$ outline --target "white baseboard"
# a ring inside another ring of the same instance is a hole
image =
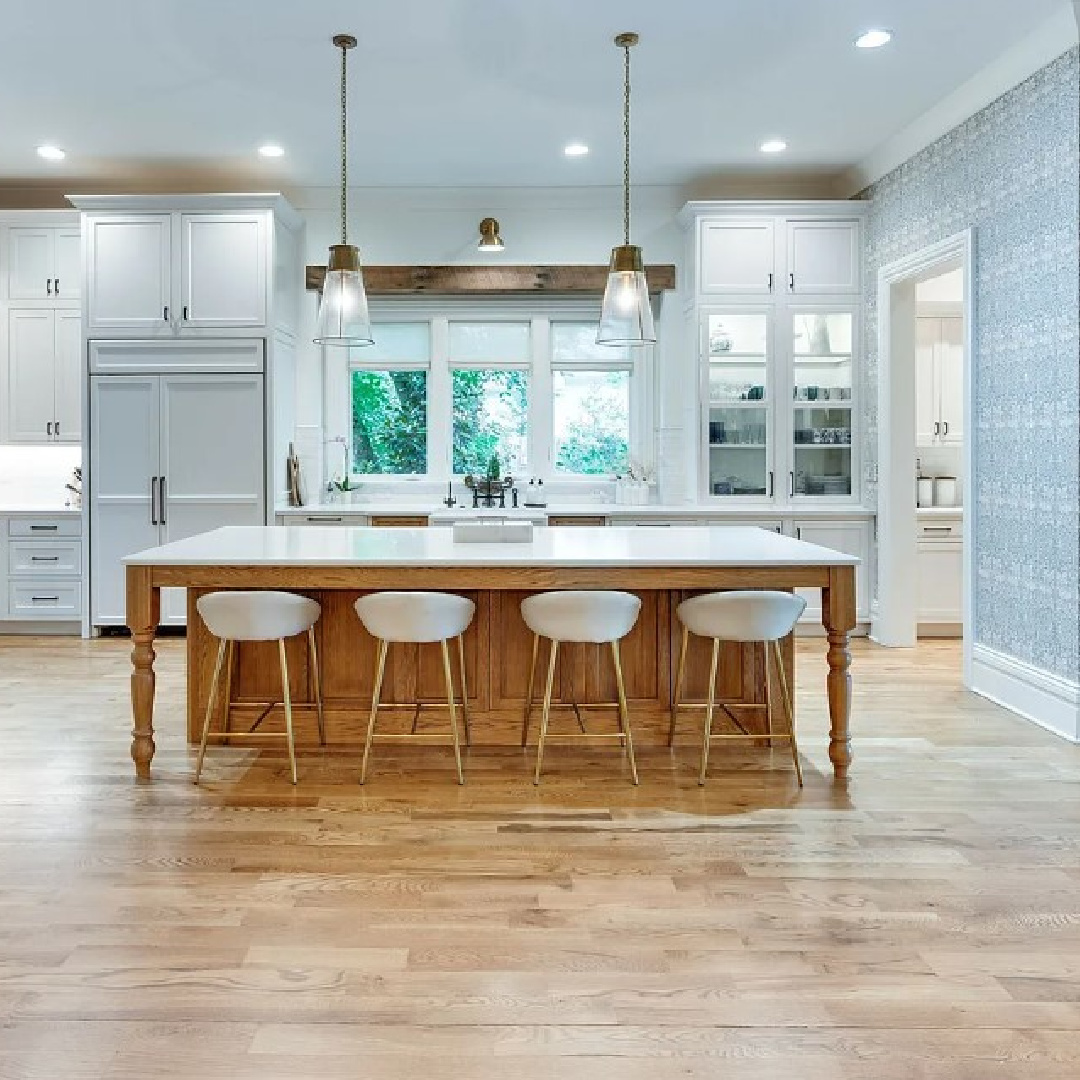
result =
[[[1080,684],[1060,677],[982,645],[974,644],[972,652],[972,690],[1046,729],[1072,742],[1080,743]]]

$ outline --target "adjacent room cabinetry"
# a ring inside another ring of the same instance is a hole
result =
[[[919,514],[917,538],[918,612],[918,631],[920,636],[961,636],[963,620],[963,512],[949,513],[933,512]]]
[[[861,412],[861,209],[851,204],[691,204],[682,213],[688,236],[687,264],[695,269],[687,305],[692,340],[697,342],[701,411],[700,496],[707,501],[786,508],[827,504],[858,504],[860,498],[859,423]]]
[[[962,446],[964,433],[963,416],[963,383],[964,337],[963,318],[959,316],[931,317],[920,316],[917,321],[917,446]]]
[[[83,556],[81,519],[77,513],[48,514],[26,513],[0,516],[0,621],[18,623],[76,622],[82,614],[82,578]]]

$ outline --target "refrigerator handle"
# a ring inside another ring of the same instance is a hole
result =
[[[158,482],[158,477],[154,475],[151,479],[151,524],[158,525],[157,514]]]
[[[159,486],[159,522],[162,526],[166,524],[166,477],[161,475]]]

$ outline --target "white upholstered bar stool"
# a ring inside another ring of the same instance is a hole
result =
[[[779,642],[791,633],[806,606],[806,600],[787,592],[755,590],[707,593],[687,600],[678,606],[677,613],[683,629],[669,733],[669,746],[673,744],[679,707],[689,707],[680,701],[689,634],[712,639],[712,651],[707,699],[706,703],[689,703],[706,709],[699,783],[705,784],[711,742],[715,739],[751,740],[764,737],[789,741],[799,786],[803,784],[794,727],[792,704]],[[767,736],[749,734],[724,702],[715,701],[719,647],[722,641],[762,644],[765,658],[765,683]],[[771,664],[775,664],[788,726],[786,734],[774,731],[772,690],[770,672]],[[713,716],[717,705],[740,730],[738,734],[713,734],[712,729]]]
[[[287,592],[273,591],[210,592],[197,600],[196,607],[211,634],[219,639],[219,646],[207,704],[194,781],[199,783],[208,739],[228,739],[232,673],[237,642],[277,641],[281,674],[287,744],[292,784],[297,784],[293,718],[285,640],[303,633],[307,634],[316,700],[320,742],[326,744],[320,681],[314,629],[321,612],[320,604],[312,599]],[[223,730],[211,736],[210,729],[213,711],[223,667],[226,667]],[[268,703],[250,732],[241,733],[244,738],[282,738],[279,733],[262,733],[255,730],[277,702]]]
[[[464,783],[453,681],[448,642],[456,638],[461,682],[461,699],[467,742],[471,742],[468,713],[463,641],[462,636],[472,621],[475,610],[473,601],[455,594],[432,592],[386,591],[364,596],[355,601],[354,608],[363,626],[378,642],[375,679],[359,783],[364,784],[373,741],[445,740],[445,735],[415,734],[415,719],[412,732],[406,735],[376,735],[375,731],[387,655],[390,643],[440,643],[455,760],[459,785]],[[382,707],[413,708],[417,717],[422,703]]]
[[[540,781],[546,739],[615,738],[626,748],[633,784],[638,785],[638,779],[619,648],[619,641],[630,633],[636,623],[641,607],[641,600],[632,594],[618,591],[583,590],[540,593],[526,598],[521,605],[522,617],[534,636],[521,739],[522,746],[527,745],[540,638],[549,638],[550,646],[534,779],[536,785]],[[558,649],[564,643],[610,644],[618,697],[618,732],[612,735],[570,734],[549,736],[548,730]]]

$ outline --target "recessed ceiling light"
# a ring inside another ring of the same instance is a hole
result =
[[[285,152],[284,148],[276,144],[264,144],[258,148],[259,155],[266,158],[278,158],[284,156]]]
[[[787,148],[787,143],[782,139],[777,138],[768,140],[762,143],[759,148],[761,152],[771,154],[784,152]]]
[[[589,152],[589,148],[586,144],[579,142],[574,142],[567,144],[564,148],[564,154],[568,157],[586,156]]]
[[[879,48],[889,43],[892,39],[892,32],[884,29],[872,29],[859,36],[855,41],[856,48],[865,49],[874,49]]]
[[[36,151],[39,156],[47,160],[54,161],[61,161],[67,156],[64,150],[56,146],[45,144],[37,147]]]

